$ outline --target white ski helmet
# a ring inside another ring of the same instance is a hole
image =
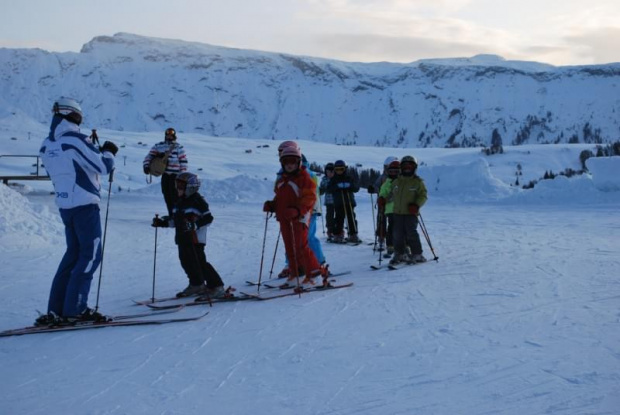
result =
[[[79,103],[75,99],[63,97],[54,103],[53,108],[53,113],[59,115],[68,120],[76,124],[81,124],[83,115],[81,107]]]
[[[385,160],[383,165],[386,167],[387,167],[394,161],[398,161],[398,158],[394,156],[388,156]]]

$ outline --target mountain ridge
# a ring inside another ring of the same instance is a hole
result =
[[[263,139],[307,139],[345,145],[360,144],[393,147],[449,147],[489,145],[493,134],[499,134],[504,144],[571,142],[610,142],[620,139],[620,64],[557,67],[535,62],[510,61],[494,55],[479,55],[469,58],[426,59],[408,63],[357,63],[279,53],[229,48],[201,43],[117,33],[113,36],[97,36],[83,46],[80,52],[51,53],[38,49],[0,49],[0,118],[25,115],[41,123],[49,122],[49,104],[60,96],[72,96],[82,103],[85,114],[85,125],[116,130],[157,131],[173,125],[180,132],[196,132],[211,135]]]

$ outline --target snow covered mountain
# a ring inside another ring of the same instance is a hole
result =
[[[302,139],[348,145],[371,145],[391,147],[451,147],[488,145],[495,130],[505,145],[568,142],[610,142],[620,139],[620,63],[592,66],[557,67],[531,62],[507,61],[497,56],[481,55],[470,58],[422,60],[408,64],[384,63],[353,63],[283,54],[226,48],[190,42],[144,37],[120,32],[113,36],[100,36],[85,44],[80,53],[52,53],[37,49],[0,49],[0,118],[17,118],[49,123],[51,101],[62,95],[75,97],[83,104],[87,127],[131,131],[158,131],[172,125],[179,131],[218,136],[266,139]]]

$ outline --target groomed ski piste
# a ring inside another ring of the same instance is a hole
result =
[[[0,412],[4,414],[411,414],[438,415],[507,414],[616,415],[620,413],[620,282],[620,178],[618,158],[592,160],[589,175],[540,181],[532,191],[514,187],[516,165],[522,164],[521,184],[542,177],[547,170],[579,169],[579,153],[593,144],[504,147],[505,154],[486,157],[477,149],[397,149],[341,146],[299,141],[309,160],[322,164],[340,157],[349,163],[378,169],[386,156],[414,154],[421,163],[419,170],[429,189],[429,202],[421,211],[439,261],[393,271],[369,269],[379,258],[366,243],[355,247],[323,244],[332,272],[351,270],[337,282],[354,282],[352,287],[261,301],[243,301],[184,308],[173,316],[208,315],[197,321],[155,326],[117,327],[0,338]],[[258,279],[265,218],[261,205],[270,196],[277,166],[276,141],[209,137],[179,132],[179,142],[185,146],[192,171],[198,173],[215,219],[208,233],[207,255],[227,284],[254,293],[245,281]],[[132,301],[151,298],[155,231],[149,225],[154,214],[165,212],[158,179],[147,185],[140,166],[145,153],[164,133],[130,133],[101,130],[98,136],[121,145],[112,186],[99,307],[103,313],[117,315],[148,311]],[[65,247],[62,225],[51,195],[51,182],[21,182],[19,186],[0,186],[0,331],[31,325],[38,310],[45,311],[50,284]],[[170,230],[159,229],[156,270],[156,296],[169,296],[186,285]],[[36,154],[47,131],[46,125],[0,122],[0,154]],[[370,197],[363,188],[357,195],[360,236],[367,243],[374,239]],[[278,233],[277,221],[268,220],[263,279],[267,279]],[[0,158],[0,173],[28,174],[33,168],[23,161]],[[109,185],[104,177],[101,210],[104,219]],[[90,305],[95,306],[99,270],[91,290]],[[273,274],[283,267],[281,243]],[[431,260],[432,254],[423,239],[424,253]]]

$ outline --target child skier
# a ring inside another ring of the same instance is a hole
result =
[[[416,173],[418,162],[413,156],[406,156],[401,159],[400,166],[401,174],[391,182],[392,189],[390,194],[393,201],[393,231],[394,255],[389,264],[394,265],[404,262],[410,263],[425,262],[425,258],[422,254],[422,247],[417,229],[419,210],[427,200],[427,190],[423,180]],[[406,254],[406,247],[410,248],[410,253]]]
[[[356,204],[354,194],[359,191],[359,185],[355,179],[347,174],[347,164],[342,160],[337,160],[334,164],[334,176],[330,181],[327,191],[332,193],[335,211],[335,221],[333,241],[337,243],[349,242],[360,243],[357,233],[357,223],[354,210]],[[346,216],[348,227],[348,238],[344,240],[344,222]]]
[[[274,199],[265,202],[262,211],[275,213],[280,225],[281,233],[289,263],[290,275],[287,279],[287,284],[292,285],[298,278],[300,268],[304,270],[305,277],[301,284],[315,285],[314,278],[327,272],[321,267],[310,247],[308,241],[308,228],[312,211],[316,201],[316,185],[306,170],[301,164],[301,150],[296,146],[285,146],[280,153],[280,161],[282,168],[282,173],[276,182]]]
[[[375,180],[374,184],[369,185],[367,188],[368,194],[380,193],[381,186],[383,185],[388,178],[388,172],[389,166],[393,161],[397,161],[399,159],[394,156],[388,156],[384,161],[382,174]],[[376,234],[380,242],[384,240],[387,227],[387,219],[386,215],[379,211],[377,213],[377,225]]]
[[[318,186],[317,188],[317,196],[308,227],[308,243],[316,258],[323,267],[327,267],[325,258],[320,241],[316,236],[316,227],[317,219],[320,214],[320,204],[318,194]],[[314,182],[318,185],[318,178],[315,173],[309,170],[309,164],[305,156],[302,153],[302,166],[308,173]],[[287,278],[291,275],[290,268],[290,264],[285,254],[285,266],[282,271],[278,274],[278,278]],[[280,157],[284,148],[289,147],[298,148],[297,143],[293,141],[284,141],[278,148],[278,155]],[[281,177],[284,170],[281,166],[277,174],[277,180]]]
[[[207,227],[212,223],[213,217],[209,210],[209,205],[198,191],[201,184],[199,179],[194,173],[184,172],[176,176],[175,183],[178,195],[178,199],[173,208],[173,217],[154,218],[151,226],[160,227],[175,227],[175,242],[178,246],[178,252],[181,265],[186,273],[189,280],[189,285],[175,296],[184,297],[201,294],[205,294],[212,298],[221,298],[227,295],[221,278],[212,265],[207,261],[205,252],[206,236]]]
[[[324,213],[327,230],[327,238],[330,243],[334,235],[335,215],[333,197],[332,193],[327,191],[330,181],[334,175],[334,163],[330,163],[325,164],[324,170],[325,174],[322,178],[319,187],[320,195],[324,195],[324,203],[326,208]]]
[[[379,217],[377,233],[381,243],[385,242],[387,246],[387,252],[385,258],[390,256],[394,253],[393,242],[393,199],[391,194],[393,181],[399,176],[400,170],[400,162],[396,159],[390,163],[386,172],[387,174],[387,178],[380,187],[378,201],[377,203],[379,208]]]

